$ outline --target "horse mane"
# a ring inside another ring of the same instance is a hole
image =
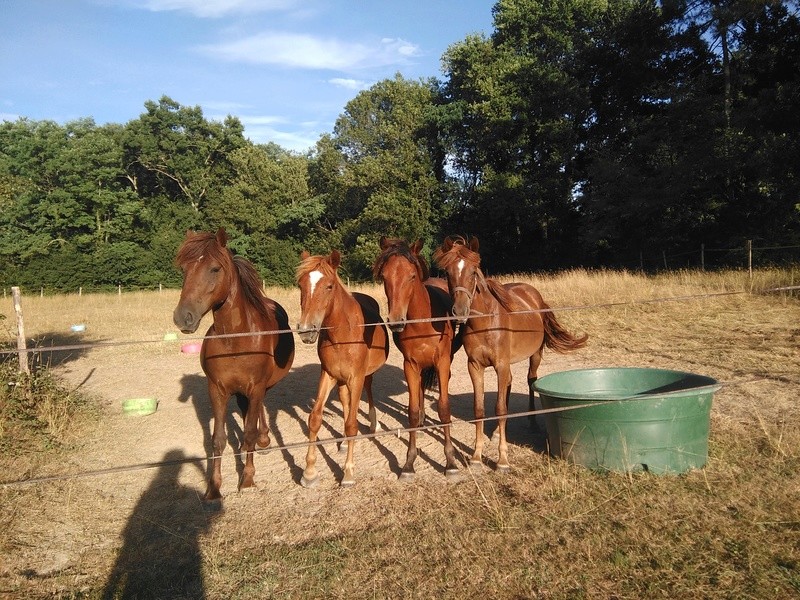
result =
[[[480,255],[470,249],[465,238],[461,236],[451,236],[452,246],[446,252],[441,245],[435,252],[433,256],[434,261],[446,271],[452,265],[462,259],[475,264],[479,269],[481,260]]]
[[[266,298],[263,293],[262,288],[262,280],[259,274],[251,262],[244,258],[239,256],[232,256],[233,262],[236,267],[239,279],[242,284],[245,297],[262,315],[268,318],[271,317]]]
[[[498,281],[493,279],[485,279],[485,284],[489,291],[501,305],[505,309],[510,312],[523,311],[529,308],[515,300],[508,292],[508,291],[504,285]]]
[[[304,276],[313,271],[320,270],[328,274],[332,274],[338,281],[338,273],[336,268],[335,270],[328,260],[328,256],[318,255],[311,255],[301,260],[300,264],[296,267],[296,282],[298,283]]]
[[[214,233],[206,232],[200,232],[186,238],[176,254],[175,263],[180,267],[205,256],[209,256],[224,265],[232,265],[241,284],[245,298],[259,313],[268,318],[272,317],[262,290],[262,280],[254,266],[245,258],[238,256],[234,256],[230,249],[219,244]]]
[[[452,245],[450,249],[446,251],[441,247],[436,250],[433,257],[437,264],[446,270],[451,266],[461,260],[475,264],[478,274],[478,285],[489,292],[501,305],[504,309],[510,312],[525,310],[527,308],[512,297],[504,285],[496,280],[485,278],[480,268],[480,255],[468,247],[467,240],[461,236],[451,236]]]
[[[399,256],[406,259],[417,268],[421,282],[428,279],[430,274],[428,266],[425,260],[418,255],[412,252],[410,247],[406,241],[398,238],[385,239],[386,248],[377,258],[373,266],[373,275],[377,281],[382,281],[381,272],[388,259],[394,256]]]

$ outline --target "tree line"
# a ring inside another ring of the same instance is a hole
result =
[[[400,75],[378,82],[349,101],[333,127],[306,155],[248,140],[237,116],[210,122],[199,107],[185,106],[166,96],[144,102],[144,113],[127,123],[98,125],[90,117],[63,124],[22,119],[0,123],[0,278],[4,285],[54,289],[179,285],[181,278],[171,262],[186,230],[227,228],[233,250],[254,262],[268,284],[292,285],[300,251],[342,250],[346,273],[353,279],[368,279],[381,235],[423,240],[429,253],[446,234],[478,235],[488,272],[522,272],[580,266],[635,266],[646,252],[699,247],[741,247],[745,240],[784,245],[800,244],[800,24],[797,0],[499,0],[493,7],[493,32],[470,36],[451,45],[442,57],[443,77],[408,81]]]

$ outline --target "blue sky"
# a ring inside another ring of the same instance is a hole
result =
[[[64,122],[90,116],[98,123],[126,123],[144,113],[144,102],[166,95],[185,106],[201,106],[207,119],[220,120],[229,114],[239,117],[245,126],[245,135],[256,143],[274,142],[290,150],[303,151],[312,146],[321,134],[332,131],[335,120],[358,91],[399,72],[408,79],[442,77],[440,60],[447,47],[473,33],[492,34],[491,0],[83,0],[0,0],[0,120],[23,118]]]

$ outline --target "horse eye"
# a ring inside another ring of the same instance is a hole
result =
[[[219,272],[221,269],[220,265],[215,267],[212,267],[210,271],[215,274]]]

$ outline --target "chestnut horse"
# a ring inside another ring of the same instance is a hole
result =
[[[350,293],[346,290],[337,274],[341,256],[335,249],[329,256],[311,256],[304,250],[296,273],[301,295],[301,318],[297,328],[300,339],[307,344],[317,343],[318,354],[321,364],[321,371],[315,403],[308,419],[309,443],[306,458],[306,466],[300,483],[305,487],[314,487],[318,481],[316,466],[316,440],[322,421],[322,411],[329,394],[336,384],[343,411],[345,435],[351,438],[358,433],[358,409],[362,391],[366,389],[370,413],[370,429],[374,433],[377,423],[372,391],[373,374],[386,362],[389,350],[388,332],[381,317],[379,304],[373,297],[357,292]],[[341,486],[354,485],[354,439],[348,439],[344,473]]]
[[[282,306],[263,295],[261,280],[253,265],[241,257],[234,256],[227,247],[227,235],[221,227],[216,233],[187,233],[175,259],[183,274],[184,279],[179,302],[173,313],[174,324],[184,333],[195,333],[204,314],[212,310],[213,320],[206,336],[253,333],[249,335],[226,337],[206,337],[203,341],[200,354],[201,366],[206,375],[214,420],[212,466],[205,498],[211,500],[221,498],[221,456],[226,443],[225,413],[230,396],[235,395],[243,417],[243,442],[241,448],[247,455],[238,489],[254,486],[253,452],[256,446],[265,447],[270,444],[269,431],[264,403],[266,392],[289,372],[294,358],[294,339],[288,324],[288,316]]]
[[[410,427],[421,427],[424,419],[424,391],[432,382],[432,376],[437,377],[439,386],[438,413],[443,425],[446,476],[451,477],[459,472],[450,435],[451,418],[448,391],[452,356],[460,345],[460,339],[456,334],[453,321],[442,318],[449,316],[453,303],[446,289],[446,281],[430,282],[427,262],[420,256],[421,240],[411,245],[402,240],[382,237],[380,241],[381,252],[373,265],[373,273],[376,279],[383,282],[388,304],[388,325],[392,332],[394,342],[404,357],[403,367],[409,394],[408,414]],[[414,476],[414,463],[417,457],[416,432],[411,430],[406,461],[399,477],[406,479]]]
[[[526,359],[530,362],[527,375],[530,407],[533,408],[533,391],[530,384],[537,379],[537,373],[545,347],[561,353],[585,347],[588,336],[576,337],[560,325],[538,291],[531,285],[524,283],[502,283],[485,277],[481,271],[478,239],[473,236],[468,245],[464,238],[448,236],[434,254],[434,261],[446,271],[449,289],[454,302],[452,313],[462,325],[462,341],[468,360],[468,371],[473,384],[475,419],[484,419],[484,370],[489,367],[495,368],[498,384],[496,411],[498,417],[499,449],[498,470],[506,471],[510,468],[505,430],[508,400],[512,379],[511,365]],[[476,423],[476,440],[472,464],[482,463],[483,421]]]

